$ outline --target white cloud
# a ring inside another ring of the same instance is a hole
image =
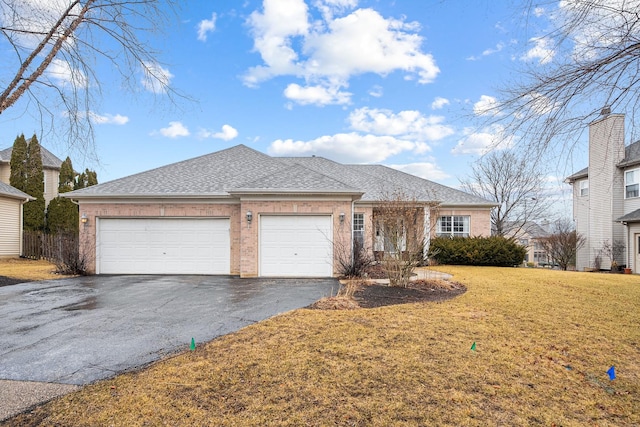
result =
[[[91,112],[90,117],[93,123],[98,124],[108,124],[123,125],[129,122],[129,117],[118,114],[113,115],[111,114],[107,114],[101,115],[97,113]]]
[[[538,61],[538,63],[542,65],[547,64],[552,61],[555,55],[555,50],[551,47],[549,42],[546,38],[542,37],[534,37],[529,40],[534,46],[525,53],[521,58],[521,60],[526,61]]]
[[[419,82],[424,84],[432,82],[440,71],[431,55],[422,53],[420,49],[423,37],[409,32],[415,29],[415,24],[393,19],[385,19],[374,9],[358,9],[349,15],[330,21],[326,32],[313,32],[306,38],[305,49],[310,55],[310,60],[304,65],[307,75],[347,79],[354,75],[371,72],[383,75],[399,70],[417,74]]]
[[[277,140],[272,143],[268,149],[268,154],[279,156],[300,156],[313,154],[337,160],[343,163],[379,163],[391,156],[414,149],[415,143],[390,136],[363,135],[356,133],[342,133],[334,135],[320,137],[310,141]]]
[[[58,85],[64,86],[66,85],[70,85],[78,87],[83,87],[87,85],[88,81],[86,75],[78,69],[72,68],[68,62],[60,59],[54,58],[46,71],[48,77],[56,81]]]
[[[213,32],[215,29],[216,21],[217,17],[216,13],[212,13],[212,16],[210,20],[205,19],[199,22],[198,27],[198,40],[205,42],[207,38],[208,33]]]
[[[451,151],[452,154],[457,155],[471,154],[472,155],[483,155],[494,149],[505,149],[513,146],[514,141],[512,136],[505,135],[503,126],[499,125],[492,125],[479,131],[469,128],[465,128],[463,132],[464,136]]]
[[[478,116],[497,116],[502,114],[499,108],[500,105],[497,99],[494,97],[486,95],[481,95],[480,100],[473,104],[473,108],[474,114]]]
[[[374,97],[378,98],[382,96],[384,92],[383,87],[379,85],[375,85],[368,91],[369,95]]]
[[[205,129],[199,130],[198,136],[202,138],[210,138],[221,139],[227,141],[234,139],[238,136],[238,131],[230,125],[224,124],[220,132],[213,132]]]
[[[302,105],[313,104],[323,106],[321,105],[338,104],[348,104],[352,93],[340,91],[338,87],[334,87],[312,86],[302,87],[298,84],[292,83],[285,89],[284,93],[285,97]]]
[[[500,42],[496,44],[495,48],[492,48],[486,49],[482,52],[480,57],[474,55],[467,58],[467,60],[474,61],[480,60],[483,57],[492,55],[501,51],[504,49],[505,45],[503,42]]]
[[[545,13],[545,8],[541,7],[535,7],[534,10],[534,14],[536,17],[540,17],[544,15]]]
[[[401,171],[410,174],[426,179],[434,181],[443,180],[451,177],[439,168],[440,167],[433,162],[419,162],[415,163],[392,165],[387,165],[390,167]]]
[[[169,70],[157,63],[145,62],[143,65],[143,75],[141,81],[142,85],[149,91],[157,94],[166,93],[167,88],[170,84],[172,78],[174,77]]]
[[[169,126],[165,128],[161,128],[159,132],[163,136],[170,138],[173,138],[189,136],[190,134],[189,130],[179,121],[169,121]]]
[[[298,67],[294,63],[299,56],[291,46],[293,37],[306,35],[309,28],[309,24],[307,19],[308,9],[303,0],[263,0],[263,13],[255,11],[251,14],[248,20],[254,40],[254,50],[259,52],[265,65],[251,68],[244,78],[244,83],[250,86],[254,86],[263,81],[278,75],[297,74]]]
[[[335,13],[341,13],[347,10],[355,8],[358,4],[358,0],[315,0],[314,3],[315,7],[320,10],[325,20],[331,19]]]
[[[418,141],[436,141],[444,138],[454,133],[452,128],[443,124],[444,118],[440,116],[424,116],[419,111],[411,110],[402,111],[396,114],[389,110],[383,109],[371,109],[367,107],[363,107],[355,110],[349,116],[350,127],[355,130],[380,135],[385,135],[402,136],[403,138]],[[424,145],[421,145],[421,151],[425,151]]]
[[[250,68],[243,78],[245,85],[254,86],[275,76],[290,76],[304,79],[308,88],[324,87],[328,93],[345,93],[340,90],[347,87],[351,77],[368,72],[384,76],[395,71],[403,71],[416,78],[421,85],[432,82],[440,72],[432,56],[421,51],[422,37],[416,33],[419,29],[419,24],[390,18],[386,19],[373,9],[358,9],[344,16],[334,18],[334,14],[341,13],[356,6],[358,2],[347,0],[327,0],[313,2],[323,12],[323,20],[310,23],[307,5],[303,0],[264,0],[262,12],[254,11],[247,22],[254,38],[254,49],[260,53],[264,64]],[[336,103],[336,97],[327,97],[327,103]],[[308,103],[308,97],[302,95],[298,101]],[[319,104],[325,98],[319,97],[314,104]],[[294,87],[289,83],[288,89]]]
[[[450,102],[448,99],[440,97],[436,97],[432,103],[431,105],[431,109],[433,110],[437,110],[441,109],[445,106],[450,104]]]

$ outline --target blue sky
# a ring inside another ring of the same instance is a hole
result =
[[[41,135],[41,143],[63,159],[70,153],[75,169],[93,168],[103,182],[240,144],[277,156],[299,156],[320,155],[344,163],[381,163],[455,188],[501,129],[494,127],[479,127],[478,108],[492,102],[500,85],[517,77],[517,71],[525,66],[542,65],[554,55],[537,36],[550,28],[554,4],[539,10],[525,22],[519,2],[380,0],[254,0],[250,1],[191,1],[182,6],[173,25],[150,42],[161,51],[158,71],[180,92],[194,100],[177,99],[177,106],[170,105],[167,95],[146,84],[143,74],[135,76],[139,87],[135,94],[124,91],[116,80],[110,82],[108,70],[101,76],[103,94],[93,111],[97,162],[81,150],[68,150],[66,139],[49,133]],[[40,125],[26,101],[0,116],[0,149],[10,146],[18,133],[40,133]],[[562,177],[587,165],[577,149],[577,158],[561,160],[549,173],[550,187],[559,191]],[[570,209],[570,204],[564,201],[562,209]]]

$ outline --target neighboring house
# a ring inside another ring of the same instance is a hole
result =
[[[27,194],[3,182],[0,182],[0,258],[5,257],[16,257],[22,255],[23,209],[23,204],[34,199]]]
[[[519,233],[518,242],[526,248],[525,263],[531,262],[535,267],[548,265],[551,261],[541,242],[541,239],[548,237],[549,233],[540,225],[532,221],[531,221],[524,224]]]
[[[490,211],[494,204],[475,196],[379,165],[345,165],[320,157],[292,158],[275,158],[241,145],[84,189],[62,194],[79,203],[81,220],[80,233],[81,248],[90,272],[100,274],[120,273],[141,274],[228,274],[249,277],[263,276],[326,277],[338,274],[336,258],[341,256],[336,244],[351,251],[353,239],[361,240],[370,251],[377,245],[373,218],[378,200],[386,194],[402,192],[425,202],[440,201],[440,207],[435,210],[423,209],[425,223],[432,225],[437,234],[469,236],[490,234]]]
[[[59,174],[62,161],[49,151],[41,146],[41,154],[43,167],[44,185],[44,196],[46,206],[54,198],[58,196]],[[10,185],[10,164],[12,149],[12,147],[0,151],[0,181]]]
[[[573,214],[576,225],[576,231],[585,237],[586,243],[577,251],[576,268],[580,270],[594,268],[611,269],[611,260],[606,255],[604,249],[608,246],[620,246],[624,248],[615,260],[618,265],[625,265],[637,273],[640,269],[640,140],[625,147],[624,136],[624,114],[611,114],[605,109],[601,118],[589,124],[589,166],[581,170],[565,179],[573,188]]]

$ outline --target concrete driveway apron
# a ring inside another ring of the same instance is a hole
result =
[[[0,288],[0,380],[12,380],[83,385],[157,360],[169,354],[188,349],[192,338],[199,344],[283,312],[306,306],[324,296],[335,294],[339,285],[334,279],[246,279],[210,276],[91,276],[60,280],[28,283]]]

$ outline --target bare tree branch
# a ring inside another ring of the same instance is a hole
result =
[[[551,29],[536,39],[543,39],[550,53],[538,63],[532,64],[520,74],[520,79],[506,84],[502,89],[498,101],[484,112],[488,122],[499,123],[505,127],[504,135],[518,138],[522,148],[526,148],[532,156],[539,156],[557,148],[571,152],[589,123],[598,118],[603,107],[608,107],[612,111],[626,114],[631,120],[633,132],[637,132],[636,113],[640,106],[640,3],[636,0],[626,1],[594,0],[570,0],[559,2],[532,0],[527,6],[528,16],[541,7],[549,11]]]
[[[170,75],[160,66],[159,53],[149,43],[149,35],[167,27],[168,18],[175,10],[176,0],[144,0],[69,0],[52,2],[13,0],[1,0],[0,5],[0,43],[9,46],[14,55],[3,58],[3,69],[0,73],[0,114],[16,106],[17,101],[26,98],[30,100],[22,105],[29,113],[41,117],[42,130],[56,131],[55,126],[63,117],[62,128],[72,145],[82,145],[83,150],[93,144],[93,119],[102,92],[101,84],[111,80],[103,72],[115,73],[132,93],[139,92],[144,79],[154,93],[175,102],[174,96],[181,96],[170,85]],[[100,61],[105,61],[111,65],[105,68]]]
[[[461,186],[463,190],[496,203],[497,207],[491,211],[492,230],[495,235],[511,237],[517,237],[527,231],[526,226],[528,222],[537,220],[544,216],[549,206],[549,200],[544,193],[545,175],[539,168],[534,160],[519,157],[512,151],[494,151],[485,156],[472,166],[471,177],[465,180],[461,180]]]

